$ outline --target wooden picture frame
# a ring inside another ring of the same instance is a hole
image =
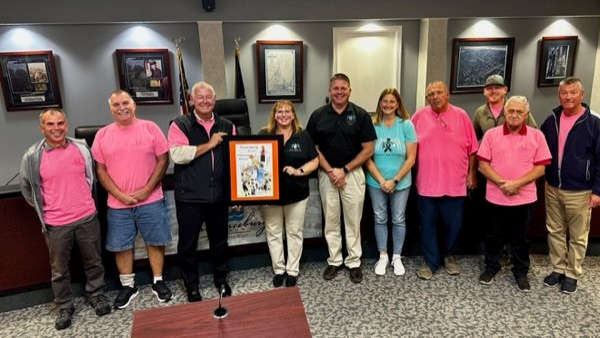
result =
[[[573,75],[578,38],[578,36],[548,36],[541,39],[539,51],[538,73],[537,84],[538,87],[547,87],[558,86],[561,80]]]
[[[512,67],[512,62],[515,38],[510,37],[508,38],[457,38],[453,39],[450,91],[452,94],[469,93],[481,93],[485,84],[487,77],[494,74],[498,74],[504,77],[505,84],[510,91]]]
[[[279,200],[280,195],[279,184],[282,169],[280,165],[283,152],[283,137],[279,135],[252,135],[248,136],[226,136],[226,149],[229,171],[228,179],[229,193],[229,198],[232,204],[238,205],[243,204],[265,204]]]
[[[285,99],[295,102],[303,102],[303,41],[283,41],[257,40],[256,45],[257,75],[258,87],[258,99],[259,103],[270,103],[278,100]]]
[[[31,110],[49,108],[62,108],[62,102],[54,60],[53,54],[51,50],[40,50],[36,51],[4,52],[0,53],[0,71],[1,75],[0,80],[4,96],[4,100],[7,111]]]
[[[173,98],[170,71],[169,53],[168,49],[116,49],[116,59],[120,88],[128,92],[137,104],[173,104]]]

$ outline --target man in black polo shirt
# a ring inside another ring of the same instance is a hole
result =
[[[226,280],[228,269],[226,262],[228,249],[228,202],[226,197],[225,180],[226,175],[224,146],[222,142],[225,135],[235,135],[235,126],[229,121],[213,113],[216,101],[216,95],[213,87],[205,82],[198,82],[192,87],[191,96],[194,106],[193,112],[179,116],[171,124],[168,132],[169,150],[171,158],[174,163],[176,212],[178,224],[178,258],[189,302],[200,301],[202,298],[199,289],[197,258],[196,251],[201,225],[205,222],[209,243],[209,252],[213,267],[213,281],[217,290],[225,288],[225,296],[231,295],[231,289]]]
[[[319,154],[319,187],[325,218],[325,236],[329,251],[328,265],[323,274],[325,280],[333,279],[343,264],[349,268],[351,282],[358,283],[362,282],[361,259],[362,254],[360,234],[360,223],[362,215],[365,189],[365,177],[361,166],[373,154],[373,141],[377,138],[369,115],[366,110],[348,101],[351,91],[349,78],[345,74],[337,73],[330,79],[329,94],[331,103],[323,106],[313,112],[308,122],[307,129],[317,147]],[[346,241],[348,256],[343,260],[341,249],[340,201],[343,209]]]

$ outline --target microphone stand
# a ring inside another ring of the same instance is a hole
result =
[[[222,306],[222,302],[223,296],[225,292],[225,288],[224,285],[221,285],[219,295],[218,306],[213,312],[213,317],[217,319],[221,319],[225,318],[228,314],[228,309]]]

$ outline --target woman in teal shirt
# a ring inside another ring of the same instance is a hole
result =
[[[367,177],[367,188],[371,199],[374,215],[375,235],[380,257],[375,266],[375,274],[384,275],[389,262],[389,258],[387,250],[388,234],[387,228],[388,212],[388,202],[391,210],[393,247],[392,264],[395,275],[403,275],[405,270],[401,260],[401,254],[405,236],[405,210],[411,183],[411,175],[410,171],[415,162],[417,146],[417,140],[414,127],[410,120],[410,116],[404,107],[398,90],[394,88],[385,88],[379,98],[375,116],[373,118],[374,125],[377,136],[375,143],[373,156],[365,163],[368,170]]]

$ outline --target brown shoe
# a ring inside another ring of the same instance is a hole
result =
[[[423,263],[416,272],[417,276],[421,279],[425,280],[429,280],[432,278],[433,274],[431,270],[427,264]]]
[[[460,274],[460,268],[456,261],[455,257],[453,256],[448,256],[444,258],[444,264],[446,272],[450,275],[456,275]]]
[[[338,271],[343,267],[339,266],[328,265],[323,274],[324,281],[325,280],[331,280],[335,278],[338,272]]]
[[[357,284],[361,282],[363,278],[362,271],[361,267],[360,266],[355,268],[350,268],[350,279],[352,282]]]

